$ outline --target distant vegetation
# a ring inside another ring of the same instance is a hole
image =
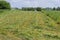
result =
[[[42,10],[41,7],[35,7],[37,8],[29,7],[22,7],[22,10],[27,11],[41,11]]]
[[[55,10],[60,11],[60,7],[55,8],[54,6],[53,10]]]
[[[37,11],[48,10],[56,11],[60,11],[60,7],[54,8],[56,7],[51,8],[47,7],[46,8],[38,7],[22,7],[21,9],[17,8],[14,9],[25,11]]]

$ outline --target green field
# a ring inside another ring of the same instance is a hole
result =
[[[45,11],[41,12],[35,11],[27,11],[13,10],[6,10],[1,12],[0,10],[0,40],[60,40],[60,11]]]

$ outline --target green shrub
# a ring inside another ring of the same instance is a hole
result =
[[[4,1],[0,1],[0,9],[10,9],[10,4],[8,2]]]

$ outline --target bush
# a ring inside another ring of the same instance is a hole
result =
[[[0,9],[10,9],[10,4],[8,2],[4,1],[0,1]]]

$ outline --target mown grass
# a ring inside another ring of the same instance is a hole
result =
[[[13,10],[9,10],[11,11],[8,10],[6,11],[1,12],[3,13],[0,12],[1,13],[0,16],[0,40],[60,40],[60,28],[58,24],[55,22],[58,21],[53,19],[50,17],[46,15],[48,14],[43,14],[46,12],[43,13],[35,11],[27,11]],[[58,12],[55,13],[54,11],[55,14],[54,15],[56,14],[59,15],[57,14]],[[51,13],[53,13],[52,10]],[[58,17],[57,18],[60,20]],[[49,13],[49,15],[50,15],[50,14]],[[53,16],[53,18],[54,18],[54,17]]]

